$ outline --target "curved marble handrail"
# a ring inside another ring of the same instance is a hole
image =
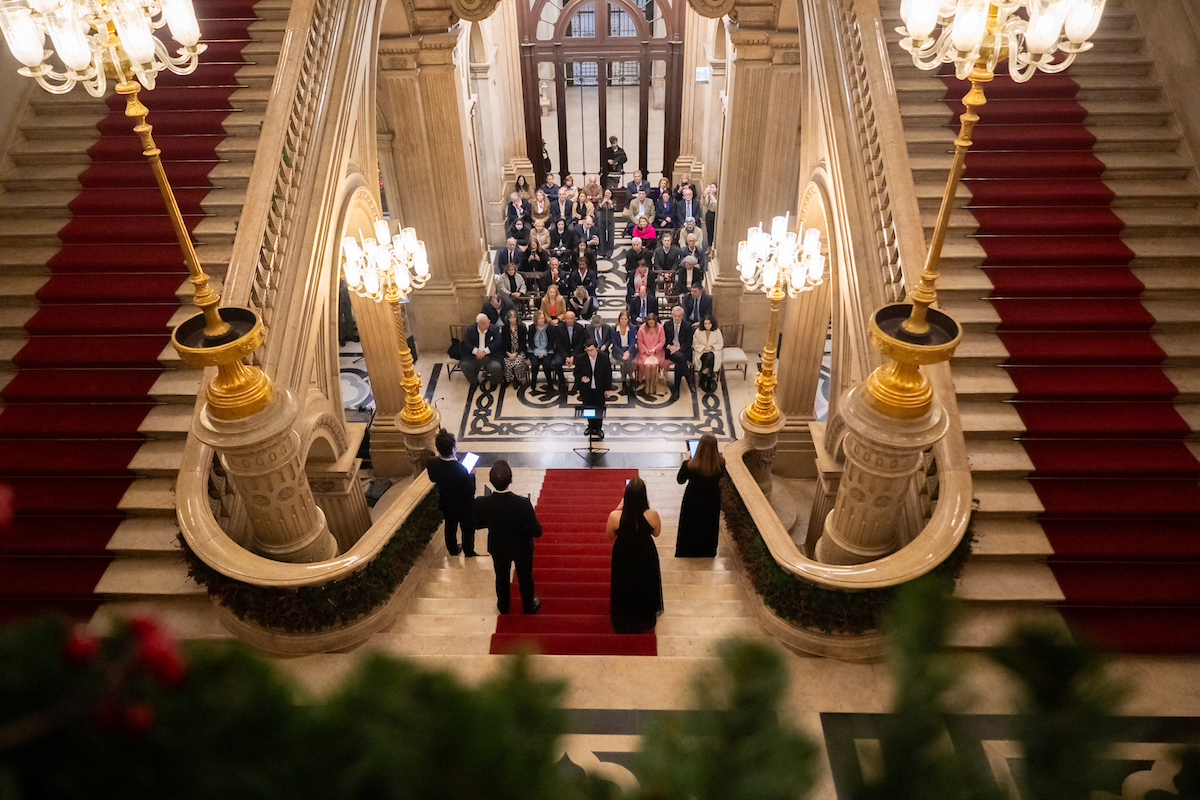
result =
[[[214,451],[193,437],[188,441],[184,462],[189,468],[180,471],[177,485],[178,517],[185,540],[194,553],[212,568],[229,577],[256,586],[284,588],[319,585],[342,578],[363,568],[373,560],[403,522],[433,487],[425,473],[420,473],[349,550],[333,559],[310,563],[287,563],[265,558],[245,549],[232,540],[218,524],[207,501],[208,464],[212,462]]]
[[[774,560],[788,573],[826,588],[849,591],[889,587],[912,580],[928,572],[947,558],[958,545],[966,531],[972,511],[972,481],[956,407],[949,407],[950,431],[934,447],[940,478],[939,500],[930,519],[922,531],[905,547],[886,557],[862,565],[842,566],[822,564],[801,553],[743,461],[750,446],[743,438],[725,448],[727,470]],[[941,364],[927,370],[935,392],[943,402],[947,391],[953,404],[953,390],[947,364]]]

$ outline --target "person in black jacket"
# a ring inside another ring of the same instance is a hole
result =
[[[590,337],[583,325],[577,322],[575,313],[569,310],[564,315],[562,323],[555,327],[556,340],[555,355],[552,361],[552,367],[561,392],[564,397],[568,395],[565,373],[565,369],[573,369],[583,355],[586,344]]]
[[[682,306],[675,306],[672,310],[672,318],[663,324],[665,339],[665,350],[668,358],[674,365],[674,386],[672,392],[672,400],[677,400],[680,394],[681,382],[686,376],[690,388],[691,382],[692,342],[694,329],[684,321],[684,314]]]
[[[584,409],[593,409],[597,411],[596,416],[587,420],[587,435],[603,439],[602,421],[607,392],[612,389],[612,371],[610,359],[606,353],[599,349],[596,341],[589,339],[586,346],[584,356],[576,363],[576,372],[580,401]]]
[[[510,603],[510,571],[514,563],[524,614],[536,614],[542,603],[536,596],[533,575],[534,539],[541,536],[542,529],[530,499],[511,493],[512,470],[504,459],[500,459],[489,469],[489,480],[495,492],[476,501],[475,518],[479,527],[488,529],[488,551],[493,558],[496,580],[497,608],[501,614],[508,614]]]
[[[473,511],[475,499],[476,483],[474,475],[468,472],[456,458],[456,441],[454,436],[444,429],[440,429],[435,438],[435,446],[439,457],[428,459],[427,474],[439,491],[439,507],[445,518],[444,533],[446,547],[451,557],[463,552],[469,557],[475,557]],[[461,528],[462,545],[460,550],[456,528]]]

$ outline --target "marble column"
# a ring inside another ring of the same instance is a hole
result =
[[[777,402],[785,418],[784,428],[780,435],[779,454],[776,470],[782,475],[792,478],[816,477],[816,454],[808,423],[815,421],[814,403],[819,384],[825,341],[830,321],[831,307],[830,281],[827,277],[825,282],[787,302],[784,312],[783,335],[778,364]]]
[[[449,32],[380,40],[379,98],[381,109],[393,131],[393,151],[399,203],[404,211],[403,225],[414,227],[427,247],[431,271],[430,283],[414,294],[408,322],[420,347],[439,353],[449,346],[449,324],[467,322],[476,314],[491,280],[489,254],[481,224],[481,204],[471,156],[469,131],[461,82],[456,79],[454,55],[458,40],[457,27],[452,27]]]
[[[330,559],[338,553],[338,545],[328,527],[325,515],[316,503],[306,475],[300,438],[294,426],[300,410],[295,394],[286,388],[276,386],[273,400],[266,408],[245,418],[230,420],[215,418],[204,406],[193,427],[198,438],[216,450],[235,491],[241,496],[252,534],[251,549],[264,557],[287,562],[308,563]]]
[[[365,424],[347,424],[349,443],[343,455],[335,462],[310,462],[306,464],[306,470],[316,503],[324,513],[330,530],[337,542],[340,553],[348,550],[371,525],[370,513],[360,481],[361,459],[356,456],[366,430]]]
[[[816,546],[816,558],[823,563],[845,565],[865,563],[885,556],[898,548],[904,511],[903,505],[909,494],[913,476],[920,466],[922,453],[944,435],[948,426],[948,416],[936,399],[924,415],[911,419],[899,419],[883,414],[868,401],[866,384],[860,384],[847,392],[840,407],[841,418],[846,430],[844,444],[845,464],[833,509],[825,519],[822,535]]]
[[[765,300],[760,296],[744,296],[736,265],[737,244],[746,238],[747,229],[762,222],[769,226],[771,217],[796,212],[800,161],[800,112],[803,84],[798,34],[731,25],[728,29],[734,53],[727,77],[728,106],[726,112],[716,239],[717,262],[712,290],[715,314],[722,324],[737,323],[745,324],[745,347],[750,353],[762,347],[766,325]]]

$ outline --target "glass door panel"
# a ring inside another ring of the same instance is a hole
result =
[[[584,186],[584,173],[598,173],[600,165],[600,150],[598,138],[599,103],[599,84],[598,63],[593,61],[569,62],[563,65],[566,91],[566,124],[568,151],[566,163],[575,179],[577,187]]]
[[[651,73],[648,131],[647,178],[652,186],[656,186],[659,178],[663,174],[664,164],[666,80],[667,70],[666,61],[658,60],[652,62]],[[667,175],[668,180],[672,177]]]
[[[552,172],[559,172],[563,166],[559,148],[559,120],[556,105],[555,69],[553,62],[543,62],[538,65],[538,86],[541,123],[542,144],[549,156]]]
[[[607,135],[618,137],[620,146],[625,150],[628,159],[624,167],[624,175],[612,182],[618,187],[623,187],[638,167],[639,156],[640,66],[638,60],[608,63],[608,85],[606,95],[606,119]]]

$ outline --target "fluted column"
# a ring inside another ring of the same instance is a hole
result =
[[[415,294],[416,305],[408,321],[421,348],[443,352],[449,344],[449,324],[469,322],[481,305],[489,272],[484,265],[488,256],[481,220],[481,204],[473,165],[468,166],[469,136],[460,83],[455,76],[454,49],[458,41],[457,26],[447,32],[380,41],[379,97],[381,110],[393,132],[393,151],[399,204],[403,207],[403,225],[414,227],[427,246],[432,280]]]
[[[808,425],[815,420],[815,398],[819,386],[826,335],[829,327],[831,308],[830,282],[828,277],[825,282],[795,298],[789,299],[783,311],[782,342],[778,363],[778,382],[776,390],[776,400],[785,418],[784,428],[780,435],[777,471],[782,475],[794,478],[814,477],[816,473],[816,451]]]
[[[900,419],[884,415],[868,402],[866,384],[860,384],[847,392],[840,406],[840,413],[847,431],[843,445],[845,464],[833,509],[825,520],[823,533],[816,547],[816,558],[823,563],[844,565],[865,563],[885,556],[897,549],[904,502],[913,476],[919,467],[922,452],[941,438],[947,429],[948,419],[943,407],[935,400],[925,415],[912,419]]]
[[[280,561],[306,563],[325,560],[337,555],[338,547],[327,525],[325,515],[316,503],[305,472],[300,437],[294,426],[300,410],[295,394],[283,387],[275,387],[273,400],[266,408],[245,418],[228,420],[215,417],[204,406],[194,427],[198,438],[215,449],[235,490],[242,499],[252,534],[252,549],[261,555]]]
[[[802,92],[802,75],[797,34],[730,25],[729,29],[734,52],[727,80],[728,102],[717,220],[717,267],[713,286],[714,310],[721,324],[740,323],[746,325],[744,342],[750,352],[762,347],[765,334],[765,300],[760,296],[744,296],[736,265],[737,244],[744,239],[748,228],[790,211],[796,213],[800,159],[800,112]]]
[[[309,462],[306,466],[306,470],[315,501],[325,515],[330,530],[338,544],[340,552],[345,552],[369,529],[371,522],[370,513],[360,481],[361,460],[356,456],[365,432],[365,424],[351,424],[346,426],[349,440],[346,450],[336,462],[315,463]]]

